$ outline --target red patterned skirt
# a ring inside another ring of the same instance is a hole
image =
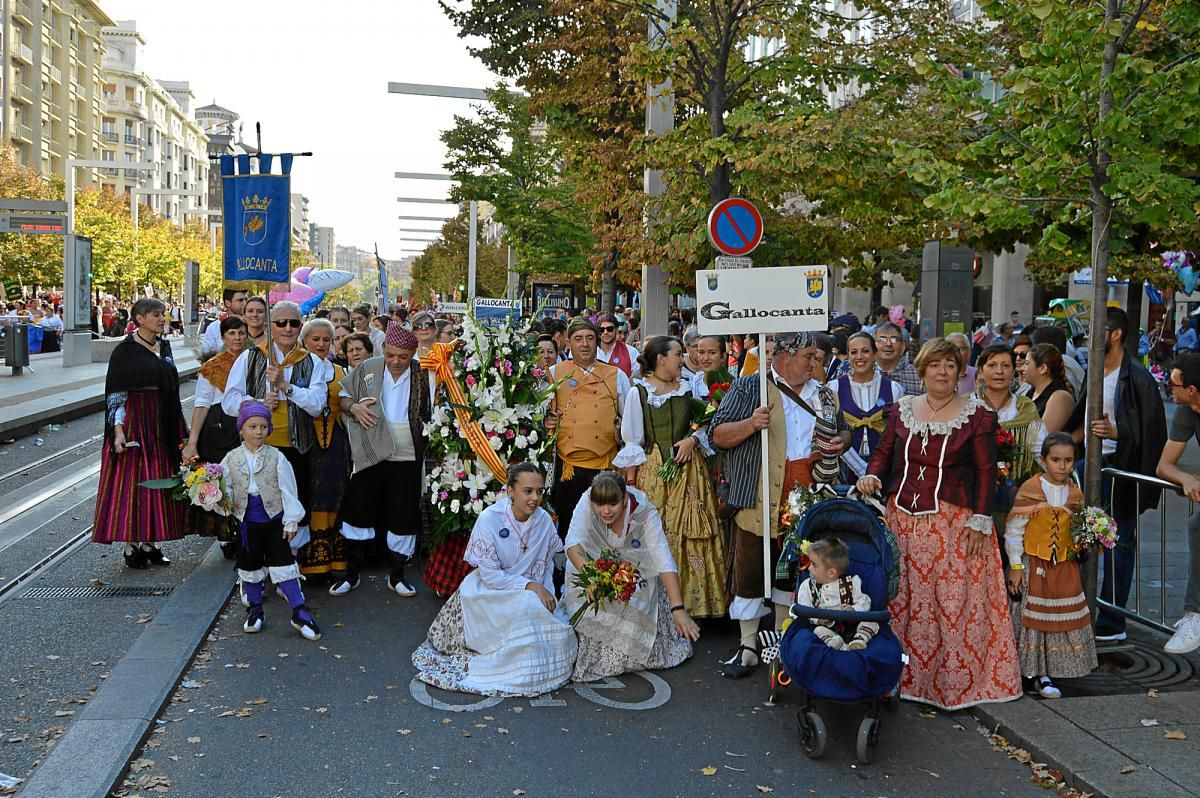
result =
[[[473,567],[463,560],[470,536],[452,533],[432,548],[427,562],[422,572],[422,578],[426,586],[442,596],[447,596],[455,592]]]
[[[184,535],[187,503],[172,499],[169,491],[139,487],[139,482],[173,476],[166,446],[177,446],[186,433],[181,424],[180,435],[175,441],[162,441],[157,391],[131,391],[127,396],[125,431],[126,440],[140,442],[140,447],[127,449],[120,455],[113,455],[111,438],[106,437],[103,450],[92,540],[98,543],[128,542],[151,543],[181,539]]]
[[[896,509],[894,502],[888,508],[887,523],[895,535],[902,555],[898,595],[889,603],[893,629],[910,659],[901,682],[902,697],[950,710],[1016,699],[1021,696],[1020,671],[998,547],[992,537],[984,553],[968,560],[966,535],[979,534],[966,528],[973,512],[942,501],[937,514],[913,516]]]

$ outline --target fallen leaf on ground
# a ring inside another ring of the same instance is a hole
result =
[[[250,667],[249,663],[236,663],[234,667],[238,669],[247,669]]]
[[[512,708],[513,712],[518,714],[522,712],[523,711],[523,707],[517,706]]]
[[[937,718],[937,711],[930,709],[923,709],[919,711],[919,716],[923,718]]]
[[[1017,748],[1009,755],[1017,761],[1023,764],[1027,764],[1032,761],[1031,754],[1026,750],[1021,748]]]
[[[32,719],[28,714],[19,714],[14,716],[13,717],[13,721],[17,723],[25,723]]]
[[[153,760],[143,758],[139,758],[131,762],[129,767],[131,771],[136,772],[150,769],[154,767],[155,763]]]
[[[268,703],[268,699],[264,697],[260,697],[247,702],[245,703],[248,705],[263,705]]]
[[[285,658],[289,657],[289,654],[285,652],[281,653],[279,653],[278,656],[280,658]]]
[[[1144,727],[1149,727],[1158,726],[1160,722],[1156,719],[1141,719],[1140,724]]]
[[[441,721],[443,725],[447,725],[451,723],[452,723],[452,719],[448,718],[446,718]]]
[[[716,766],[708,766],[701,769],[700,771],[703,775],[710,776],[714,775],[718,772]]]
[[[201,737],[197,736],[187,736],[187,742],[191,744],[197,744],[201,742]]]
[[[760,785],[756,785],[757,791],[761,793],[769,793],[774,792],[774,789],[768,786]]]
[[[468,738],[472,736],[471,732],[463,731],[461,736]]]
[[[46,659],[50,661],[55,661],[61,659],[61,656],[57,655],[48,655],[47,654]]]
[[[98,578],[93,578],[89,580],[89,584],[93,586],[104,586],[108,584],[107,582],[102,579]]]
[[[397,733],[404,736],[411,734],[412,730],[405,728],[397,729]]]
[[[505,735],[509,734],[509,730],[506,728],[500,727],[498,728],[497,729],[497,733]]]
[[[1159,691],[1154,688],[1150,688],[1147,692],[1147,698],[1157,698],[1159,695]]]
[[[737,768],[726,764],[723,767],[732,771],[743,773],[747,771],[742,768]]]
[[[726,756],[742,758],[749,756],[744,753],[738,753],[727,751],[725,753]]]
[[[269,736],[267,732],[263,731],[262,731],[257,734],[257,737],[261,739],[268,738]]]
[[[1164,739],[1175,740],[1186,740],[1188,739],[1185,733],[1181,730],[1169,730],[1164,735]]]
[[[923,768],[917,768],[920,770],[935,778],[940,778],[940,774]]]
[[[334,628],[343,628],[345,624],[341,623],[337,623],[333,624]]]
[[[1138,769],[1135,765],[1129,764],[1121,767],[1119,772],[1122,774],[1126,774],[1134,772]]]
[[[137,624],[145,624],[149,623],[152,619],[152,615],[143,613],[139,615],[136,621]]]
[[[314,710],[319,714],[326,714],[328,711],[328,707],[318,707]]]
[[[6,743],[13,744],[25,742],[29,736],[28,734],[25,734],[7,738],[3,741]]]
[[[517,788],[519,789],[514,789],[512,793],[515,796],[521,796],[525,795],[525,791],[522,789]]]
[[[55,717],[70,717],[76,715],[75,711],[67,710],[57,710],[54,714]]]
[[[171,755],[167,757],[167,758],[171,761],[177,762],[181,760],[181,759],[182,758],[177,755]]]
[[[248,707],[242,707],[233,713],[235,717],[240,717],[242,718],[251,716],[253,714],[253,710]]]
[[[181,687],[185,689],[198,689],[202,687],[202,683],[193,679],[184,680],[181,684]]]

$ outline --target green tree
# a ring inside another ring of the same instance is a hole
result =
[[[981,8],[995,24],[995,47],[982,55],[975,68],[986,69],[1005,91],[995,103],[974,96],[975,141],[947,159],[919,150],[905,152],[917,177],[936,189],[927,204],[955,219],[988,232],[1026,230],[1031,247],[1030,264],[1044,281],[1058,281],[1070,270],[1091,266],[1095,291],[1092,307],[1104,307],[1109,272],[1132,278],[1138,299],[1143,278],[1171,288],[1175,280],[1164,273],[1155,248],[1190,249],[1196,240],[1200,193],[1195,167],[1200,146],[1200,3],[1190,0],[1108,0],[1087,4],[1053,0],[982,0]],[[1087,490],[1089,501],[1099,499],[1099,444],[1088,446]],[[1088,421],[1101,417],[1102,369],[1090,372]],[[962,105],[972,83],[940,79],[935,82],[948,102]],[[1104,314],[1092,313],[1091,363],[1103,361]],[[931,76],[943,71],[929,64]]]
[[[62,240],[59,236],[35,234],[0,234],[0,280],[19,280],[26,287],[59,285],[62,280]],[[22,165],[12,147],[0,143],[0,199],[62,200],[62,181],[47,181],[42,179],[37,172]]]

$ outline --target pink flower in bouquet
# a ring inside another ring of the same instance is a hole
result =
[[[468,375],[465,381],[467,386],[472,387],[477,383],[476,379],[474,375]]]
[[[542,368],[536,366],[531,369],[532,376],[538,379],[542,378],[545,372]]]
[[[444,501],[448,499],[448,492],[446,491],[441,491],[439,494],[439,500]]]
[[[504,364],[504,372],[506,377],[511,377],[513,373],[513,365],[511,361],[505,359]]]
[[[511,428],[505,432],[505,439],[511,440],[515,437],[515,433]]]
[[[196,498],[197,503],[204,509],[210,511],[214,510],[221,502],[223,498],[223,494],[220,488],[216,483],[209,482],[200,486]]]
[[[461,469],[456,472],[456,479],[462,480],[466,478],[467,474],[465,470]]]

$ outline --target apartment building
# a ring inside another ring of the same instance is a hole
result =
[[[104,48],[100,30],[114,22],[91,0],[6,0],[7,13],[0,18],[0,140],[7,139],[15,146],[20,162],[44,175],[64,175],[68,158],[100,159],[101,155],[101,119],[103,110],[101,66]],[[95,185],[97,176],[92,170],[80,170],[76,177],[80,186]]]
[[[309,199],[301,193],[290,193],[290,212],[291,244],[292,248],[306,251],[310,251],[309,236],[310,223],[309,214]]]
[[[334,268],[337,261],[337,254],[336,237],[333,227],[310,224],[309,229],[309,247],[316,263],[328,268]]]
[[[203,128],[190,117],[194,96],[185,81],[158,81],[138,68],[138,51],[146,42],[137,31],[135,21],[122,21],[103,29],[105,48],[103,63],[102,159],[115,165],[101,170],[103,184],[119,194],[128,195],[137,188],[160,193],[147,193],[139,201],[181,226],[189,218],[199,217],[207,221],[209,202],[209,184],[208,137]],[[120,163],[153,162],[154,169],[140,170],[123,167]]]

